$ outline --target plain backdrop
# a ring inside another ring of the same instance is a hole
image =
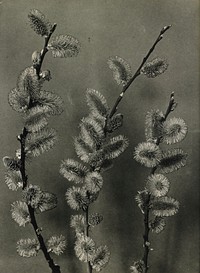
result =
[[[59,166],[62,159],[76,157],[73,147],[73,137],[78,135],[80,119],[88,114],[85,99],[86,88],[98,89],[107,99],[111,108],[121,89],[114,81],[107,64],[108,57],[118,55],[129,61],[134,72],[164,25],[172,24],[172,28],[167,33],[154,52],[152,58],[158,56],[166,58],[170,64],[166,73],[154,79],[139,77],[129,89],[119,108],[120,112],[124,114],[124,126],[118,131],[129,138],[130,144],[125,153],[116,160],[113,168],[104,174],[104,186],[99,198],[91,207],[91,211],[102,213],[105,220],[92,231],[92,236],[98,245],[106,244],[111,252],[110,264],[102,272],[109,273],[128,272],[133,260],[141,258],[143,251],[142,244],[143,218],[134,200],[137,191],[143,189],[149,170],[134,162],[132,154],[135,146],[144,140],[144,123],[145,113],[151,109],[166,110],[170,93],[174,91],[178,107],[171,116],[182,117],[188,125],[189,129],[186,139],[174,147],[180,147],[189,154],[187,166],[175,173],[168,175],[171,183],[170,195],[180,201],[180,209],[178,214],[168,219],[165,231],[159,235],[150,235],[151,246],[155,250],[149,254],[150,273],[199,273],[199,73],[199,5],[197,0],[73,0],[1,0],[0,5],[0,126],[1,131],[0,142],[0,157],[7,155],[12,156],[19,145],[16,138],[23,126],[22,118],[10,108],[7,101],[8,93],[15,85],[19,72],[31,64],[31,55],[33,51],[42,49],[43,39],[31,30],[26,14],[33,8],[41,10],[53,22],[58,24],[56,34],[70,34],[78,38],[82,46],[81,51],[77,58],[63,59],[54,59],[48,54],[45,59],[43,68],[50,69],[53,79],[45,85],[45,90],[53,90],[64,98],[64,113],[60,116],[51,119],[51,126],[55,128],[59,135],[59,141],[53,150],[33,160],[27,169],[30,183],[40,185],[42,189],[55,193],[58,197],[59,203],[56,209],[37,216],[39,224],[43,229],[45,238],[55,234],[62,234],[67,237],[68,245],[66,252],[61,257],[53,256],[60,265],[63,273],[86,272],[86,264],[79,262],[73,251],[74,235],[69,225],[70,216],[74,213],[67,205],[64,195],[67,189],[71,184],[59,174]],[[21,228],[11,219],[10,204],[20,198],[20,192],[9,191],[4,181],[4,167],[1,163],[0,172],[0,273],[46,273],[50,272],[41,252],[37,257],[27,259],[18,256],[16,252],[16,242],[21,238],[34,237],[32,227]]]

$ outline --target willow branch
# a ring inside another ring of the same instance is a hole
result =
[[[143,237],[144,243],[144,252],[142,260],[143,260],[145,268],[145,272],[143,273],[147,273],[149,267],[148,266],[148,257],[150,248],[149,237],[149,230],[150,232],[149,223],[149,218],[150,206],[151,194],[148,194],[147,199],[145,204],[144,213],[144,233]],[[163,118],[163,121],[165,121],[170,113],[173,111],[176,106],[176,102],[174,100],[174,92],[172,92],[170,96],[170,98],[168,106],[165,114]],[[157,168],[157,166],[153,168],[152,167],[151,174],[154,174]],[[156,144],[158,147],[161,141],[161,138],[158,138]]]
[[[50,255],[45,244],[44,238],[43,237],[41,233],[41,229],[38,226],[36,218],[34,209],[29,205],[28,204],[28,209],[32,225],[35,233],[40,245],[40,248],[43,253],[44,257],[52,271],[52,273],[61,273],[59,265],[56,265]],[[26,188],[28,184],[28,177],[26,173],[26,140],[28,133],[27,129],[24,126],[23,131],[18,138],[19,142],[20,140],[21,150],[21,163],[20,170],[22,178],[23,185],[22,189]],[[35,68],[39,79],[39,77],[40,72],[43,62],[45,56],[48,51],[47,46],[52,34],[55,30],[56,28],[56,24],[54,24],[49,34],[45,39],[45,42],[44,47],[42,51],[40,60],[39,64]]]
[[[162,39],[164,34],[171,26],[172,25],[168,25],[168,26],[163,27],[154,43],[146,55],[143,59],[140,65],[133,76],[132,77],[128,82],[123,88],[122,91],[116,101],[110,113],[109,118],[111,118],[116,112],[119,104],[123,98],[123,97],[125,93],[136,78],[140,75],[140,71],[141,69],[144,65],[154,50],[156,46]]]

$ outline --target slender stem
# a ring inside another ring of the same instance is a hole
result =
[[[48,264],[52,271],[52,273],[61,273],[59,265],[56,265],[50,255],[45,244],[43,236],[42,236],[40,228],[38,226],[35,216],[34,210],[29,204],[28,206],[29,214],[31,219],[31,223],[33,227],[38,240],[40,244],[40,249],[41,249]]]
[[[19,138],[19,139],[21,146],[21,163],[20,170],[22,177],[23,185],[22,189],[25,189],[27,185],[27,177],[25,167],[25,158],[26,154],[25,149],[25,145],[26,139],[28,132],[25,127],[24,127],[23,131]]]
[[[85,232],[86,236],[89,237],[89,221],[88,223],[89,217],[89,205],[86,209],[85,214],[86,223]],[[88,260],[87,267],[88,273],[92,273],[92,267],[89,261]]]
[[[88,221],[89,217],[89,208],[88,206],[85,212],[86,218],[86,231],[85,229],[86,236],[89,236],[89,225]]]
[[[151,198],[151,194],[148,194],[147,199],[145,204],[144,213],[144,233],[143,237],[144,241],[144,254],[142,259],[144,263],[145,269],[144,273],[147,273],[149,267],[148,266],[148,262],[149,246],[150,246],[149,239],[149,230],[150,232],[149,224],[150,202]],[[170,96],[170,98],[168,106],[165,114],[163,118],[163,121],[165,121],[170,113],[173,111],[176,106],[176,102],[174,100],[174,92],[172,92]],[[157,168],[157,166],[153,168],[152,167],[151,174],[154,174]],[[161,141],[161,138],[158,138],[156,144],[158,147]]]
[[[170,25],[168,26],[163,27],[154,43],[146,55],[143,59],[140,65],[133,76],[132,77],[124,87],[121,92],[114,105],[110,113],[109,118],[111,118],[116,112],[119,104],[123,98],[124,95],[127,90],[136,78],[140,75],[140,71],[141,69],[148,59],[158,43],[162,40],[163,36],[163,34],[172,26]]]
[[[28,209],[32,225],[40,245],[40,249],[41,249],[48,264],[52,271],[52,273],[61,273],[60,268],[58,265],[54,264],[54,262],[47,250],[43,237],[39,228],[35,217],[35,213],[33,208],[29,205],[28,204]],[[26,159],[25,144],[26,146],[26,139],[28,132],[26,129],[27,128],[24,128],[22,133],[19,138],[19,139],[21,146],[21,165],[20,170],[22,178],[23,184],[23,188],[24,190],[27,186],[28,180],[27,178],[25,165]]]
[[[173,111],[174,111],[174,110],[177,105],[177,104],[174,99],[174,92],[172,92],[170,96],[170,100],[168,106],[168,107],[164,116],[164,122],[166,120],[169,114]],[[160,139],[159,142],[160,144]]]
[[[59,265],[55,264],[48,251],[47,247],[46,247],[44,239],[41,233],[41,229],[38,226],[36,218],[34,209],[29,205],[28,204],[28,209],[32,225],[40,245],[40,248],[48,264],[52,271],[52,273],[61,273]],[[23,188],[23,190],[27,187],[28,183],[28,177],[26,173],[26,144],[26,140],[28,133],[27,129],[24,126],[23,131],[18,138],[19,142],[20,140],[21,148],[21,163],[20,170],[22,178],[23,184],[22,190]],[[45,43],[42,52],[39,64],[35,67],[38,78],[41,76],[39,76],[43,61],[45,56],[48,51],[47,46],[50,38],[52,34],[55,30],[56,28],[56,24],[54,24],[49,34],[45,39]]]
[[[37,74],[40,79],[40,72],[43,62],[45,56],[48,51],[48,47],[47,49],[48,43],[51,37],[57,26],[57,24],[54,24],[48,36],[46,38],[45,36],[45,41],[43,49],[41,52],[41,55],[39,64],[35,67],[36,71]]]
[[[150,231],[149,226],[149,208],[150,196],[151,198],[150,194],[148,194],[148,198],[147,198],[145,207],[144,212],[144,233],[143,237],[144,241],[144,251],[143,260],[145,267],[145,273],[148,271],[148,262],[149,246],[149,229]]]

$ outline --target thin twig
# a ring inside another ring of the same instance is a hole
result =
[[[124,95],[127,90],[136,78],[140,75],[140,71],[141,69],[144,65],[150,56],[151,54],[154,50],[156,46],[162,39],[164,34],[171,26],[172,25],[168,25],[168,26],[163,27],[158,36],[156,40],[146,55],[143,59],[142,62],[138,68],[135,73],[132,77],[124,87],[122,90],[122,91],[116,101],[110,113],[109,118],[110,118],[116,113],[118,106]]]
[[[88,238],[89,236],[89,206],[88,206],[85,211],[85,216],[86,222],[85,233]],[[88,260],[87,265],[88,273],[92,273],[92,267],[89,261]]]
[[[142,259],[144,263],[145,267],[145,273],[148,271],[148,262],[149,246],[149,229],[150,231],[149,224],[149,205],[151,196],[149,193],[148,195],[145,206],[144,211],[144,233],[143,237],[144,241],[144,252],[143,259]]]
[[[40,72],[43,62],[45,56],[48,51],[48,47],[47,49],[48,43],[51,37],[57,26],[57,24],[54,24],[48,36],[46,38],[45,36],[45,41],[44,46],[41,52],[40,61],[38,65],[36,67],[36,72],[38,76],[39,79],[40,77]]]
[[[21,150],[21,163],[20,170],[22,178],[23,184],[22,190],[23,189],[25,189],[27,185],[27,179],[25,163],[26,152],[25,151],[25,145],[26,139],[28,132],[25,127],[24,127],[23,131],[18,138],[19,142],[20,140]]]
[[[44,239],[41,233],[41,229],[39,228],[35,217],[35,213],[33,208],[29,205],[28,206],[29,214],[31,219],[31,223],[33,227],[38,240],[40,244],[40,248],[42,251],[47,262],[48,262],[50,269],[51,267],[52,273],[61,273],[59,265],[56,265],[50,255],[45,244]]]
[[[142,259],[144,263],[145,268],[145,272],[143,273],[147,273],[148,269],[149,269],[148,264],[148,256],[150,248],[149,237],[149,230],[150,232],[149,223],[149,218],[150,206],[151,194],[148,194],[147,199],[145,204],[144,213],[144,233],[143,237],[144,241],[144,254]],[[168,115],[173,111],[176,106],[176,102],[174,100],[174,92],[172,92],[170,96],[170,98],[168,106],[165,114],[163,118],[163,122],[167,119]],[[157,168],[158,167],[154,167],[151,171],[151,174],[154,174]],[[161,141],[161,138],[158,138],[156,144],[158,147]]]

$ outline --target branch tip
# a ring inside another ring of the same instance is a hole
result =
[[[141,70],[144,65],[154,50],[157,44],[162,40],[164,32],[165,33],[170,27],[171,29],[171,25],[167,25],[162,28],[159,35],[152,46],[149,50],[145,57],[143,58],[142,62],[134,74],[131,78],[123,88],[122,91],[116,101],[110,113],[109,118],[113,118],[111,117],[116,113],[117,109],[118,106],[121,101],[122,100],[125,93],[129,87],[134,81],[141,73]]]
[[[161,35],[165,33],[168,29],[172,27],[172,25],[166,25],[168,26],[164,26],[161,31],[160,33]]]
[[[175,92],[173,91],[172,90],[171,97],[174,97]]]
[[[51,31],[53,33],[55,30],[57,26],[57,23],[54,23]]]

